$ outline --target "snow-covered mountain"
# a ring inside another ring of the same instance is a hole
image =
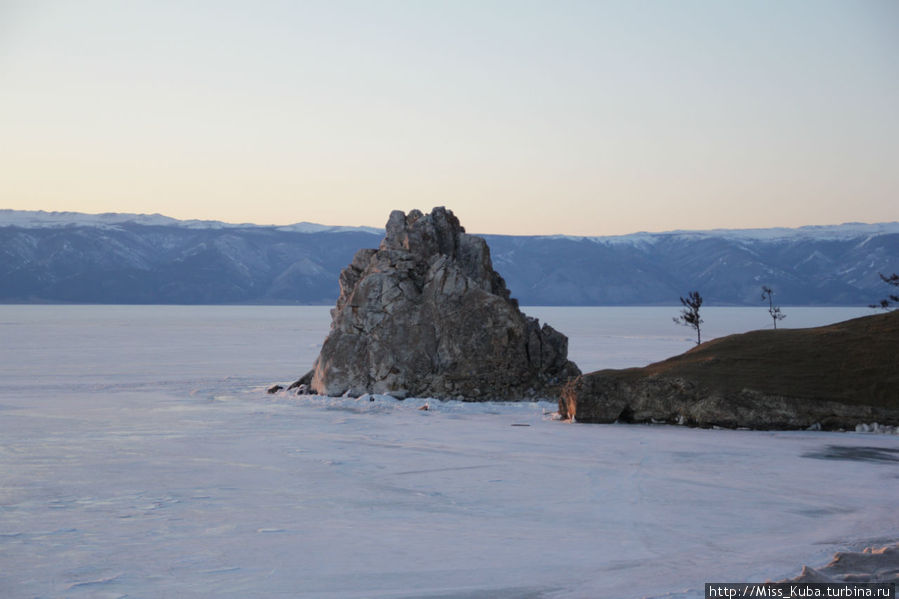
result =
[[[329,226],[306,223],[284,226],[221,223],[217,221],[181,221],[160,215],[102,214],[0,210],[0,302],[169,303],[277,303],[332,304],[336,298],[338,274],[360,247],[376,247],[384,232],[375,228]],[[888,290],[878,275],[899,272],[899,222],[771,229],[684,231],[600,237],[486,235],[496,268],[505,278],[512,292],[524,305],[672,305],[689,290],[699,290],[710,304],[759,305],[761,284],[774,288],[777,302],[786,305],[868,305],[885,296]]]
[[[860,237],[899,233],[899,222],[875,223],[860,223],[854,222],[837,225],[813,225],[793,228],[727,229],[695,230],[677,230],[659,233],[651,233],[643,232],[624,235],[583,237],[569,236],[554,236],[575,240],[585,239],[598,243],[614,245],[622,244],[639,245],[651,244],[657,241],[674,237],[685,239],[727,238],[734,240],[777,242],[775,241],[796,241],[801,239],[812,241],[828,241],[854,239]]]
[[[371,233],[380,234],[383,230],[372,227],[355,227],[322,225],[306,221],[286,226],[269,226],[246,223],[239,224],[210,220],[180,220],[159,214],[108,213],[92,214],[68,212],[29,211],[0,209],[0,227],[9,226],[29,228],[80,227],[113,228],[123,224],[134,224],[150,226],[178,226],[191,229],[229,229],[252,228],[275,228],[279,230],[305,233],[324,232],[366,231]]]

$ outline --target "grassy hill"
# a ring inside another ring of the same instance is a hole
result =
[[[577,388],[576,419],[583,422],[607,422],[616,420],[681,422],[701,425],[746,426],[757,428],[794,428],[820,424],[826,428],[847,428],[861,422],[899,423],[899,310],[810,329],[759,330],[711,340],[679,356],[641,368],[597,371],[584,376]]]

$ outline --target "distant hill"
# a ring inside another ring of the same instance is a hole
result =
[[[331,304],[337,299],[337,276],[359,248],[377,246],[384,232],[366,227],[332,227],[311,223],[277,226],[177,220],[158,215],[56,213],[0,210],[0,302],[139,303],[164,304],[280,303]],[[603,237],[523,236],[486,235],[497,271],[503,275],[513,295],[526,305],[672,305],[689,290],[698,289],[710,305],[760,305],[760,285],[772,286],[781,305],[866,305],[885,297],[888,290],[877,274],[899,272],[899,223],[867,224],[854,223],[835,226],[746,230],[682,231]]]

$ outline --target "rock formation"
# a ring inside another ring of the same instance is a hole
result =
[[[643,368],[600,371],[581,376],[560,406],[560,413],[581,422],[665,422],[704,426],[743,427],[766,429],[791,429],[812,427],[854,429],[859,422],[899,425],[899,310],[812,329],[762,330],[711,340],[681,355]]]
[[[400,211],[392,211],[386,226],[386,235],[378,249],[361,249],[339,276],[340,295],[332,314],[332,325],[309,379],[310,391],[325,395],[384,393],[400,397],[411,396],[473,400],[511,400],[539,396],[557,396],[559,384],[580,371],[567,357],[567,337],[521,312],[500,275],[493,269],[488,246],[482,238],[466,234],[451,211],[438,207],[426,215],[415,209],[407,215]]]
[[[878,548],[868,547],[861,552],[837,552],[829,564],[817,569],[804,566],[800,575],[794,578],[778,581],[782,583],[879,583],[899,582],[899,542],[891,545]]]

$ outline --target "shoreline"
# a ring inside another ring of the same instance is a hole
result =
[[[777,581],[779,583],[884,583],[899,582],[899,542],[881,546],[866,545],[861,551],[838,551],[827,564],[814,568],[803,564],[800,574],[796,577]]]

